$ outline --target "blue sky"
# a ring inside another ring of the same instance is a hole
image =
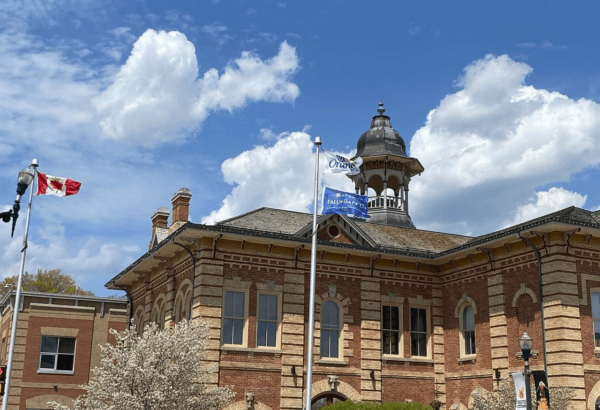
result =
[[[167,206],[179,187],[192,190],[191,221],[210,223],[264,206],[309,212],[312,199],[313,155],[310,139],[321,135],[325,149],[351,155],[361,134],[368,129],[380,98],[411,152],[426,168],[410,185],[411,216],[418,228],[476,236],[572,205],[594,210],[600,206],[597,184],[600,155],[600,56],[597,50],[599,4],[590,2],[418,2],[216,1],[36,1],[14,0],[0,4],[0,208],[8,210],[14,199],[16,174],[36,156],[42,172],[82,181],[81,193],[71,198],[35,197],[26,270],[59,268],[99,295],[111,294],[102,285],[146,251],[151,231],[150,215],[160,206]],[[0,225],[0,275],[17,274],[24,226],[22,217],[11,241],[9,225]],[[324,185],[352,191],[352,186],[344,176],[327,175]]]

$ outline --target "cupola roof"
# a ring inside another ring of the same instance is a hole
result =
[[[392,128],[390,117],[384,114],[383,101],[379,102],[378,114],[373,117],[370,129],[363,134],[358,140],[356,157],[367,157],[385,155],[391,155],[407,157],[405,143],[398,131]]]

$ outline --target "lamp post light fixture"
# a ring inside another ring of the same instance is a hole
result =
[[[530,377],[529,360],[533,342],[532,338],[525,331],[520,339],[520,346],[524,362],[525,391],[526,396],[527,410],[532,410],[531,388],[530,383]]]
[[[13,314],[10,339],[9,353],[7,359],[6,375],[2,405],[2,410],[6,410],[8,405],[9,393],[15,344],[18,317],[20,305],[22,284],[22,278],[24,270],[25,258],[26,254],[29,226],[33,195],[33,186],[29,193],[28,209],[25,226],[25,231],[23,241],[23,246],[21,252],[21,261],[16,290],[16,294],[13,309]],[[17,195],[12,210],[6,212],[0,213],[0,217],[3,221],[8,223],[12,217],[13,220],[11,237],[13,236],[16,223],[20,209],[21,198],[25,193],[27,189],[33,182],[37,171],[38,163],[37,159],[33,159],[32,163],[28,169],[20,171],[17,180]]]

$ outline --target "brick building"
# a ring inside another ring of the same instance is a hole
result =
[[[126,300],[100,297],[24,291],[22,293],[18,320],[8,405],[8,409],[49,409],[47,402],[53,400],[70,406],[73,399],[85,392],[79,386],[88,382],[91,375],[90,369],[100,365],[100,351],[99,344],[104,344],[114,338],[108,333],[109,329],[124,330],[127,324]],[[7,360],[16,295],[16,291],[10,291],[0,303],[2,311],[0,330],[1,337],[0,348],[0,363],[5,364]]]
[[[229,409],[302,409],[304,395],[311,394],[314,410],[335,400],[410,401],[432,402],[436,397],[450,409],[469,408],[472,392],[478,388],[491,390],[498,380],[523,369],[518,340],[525,330],[534,339],[532,370],[544,370],[537,250],[540,254],[549,384],[575,387],[574,409],[594,408],[600,389],[600,213],[573,207],[477,238],[415,229],[408,212],[408,182],[424,170],[418,159],[407,157],[404,142],[380,107],[369,130],[359,139],[357,156],[364,158],[360,174],[352,178],[358,193],[373,194],[369,203],[369,223],[342,215],[324,215],[319,218],[313,385],[306,387],[309,281],[312,215],[264,208],[209,226],[187,222],[191,191],[182,188],[174,195],[171,225],[167,208],[160,208],[152,217],[152,237],[148,252],[106,284],[109,289],[126,288],[132,299],[130,315],[141,325],[151,320],[168,327],[185,317],[209,319],[212,331],[206,360],[217,363],[220,370],[212,381],[216,385],[233,385],[236,396]]]

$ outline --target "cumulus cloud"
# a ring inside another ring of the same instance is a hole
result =
[[[223,201],[221,207],[202,219],[202,223],[214,223],[263,206],[294,211],[308,212],[312,210],[314,183],[314,165],[315,157],[312,138],[305,132],[293,132],[279,139],[271,146],[257,146],[223,162],[221,168],[225,181],[234,187]],[[327,174],[323,176],[322,185],[343,190],[352,190],[353,184],[344,174]],[[320,168],[324,169],[326,158],[321,154]],[[351,157],[354,153],[339,153]]]
[[[553,187],[546,191],[536,192],[536,201],[518,207],[514,220],[504,226],[507,227],[521,223],[571,206],[583,207],[587,199],[587,195],[582,195],[578,193],[567,190],[561,187]]]
[[[420,227],[465,232],[483,233],[496,229],[517,211],[535,191],[536,187],[567,180],[577,172],[600,163],[600,105],[588,99],[574,100],[563,94],[535,88],[525,84],[525,79],[532,70],[527,64],[516,62],[507,56],[488,56],[467,66],[456,84],[461,90],[447,96],[428,115],[425,125],[414,134],[410,147],[411,156],[418,158],[425,167],[425,172],[411,183],[413,200],[412,212]]]
[[[102,135],[107,138],[129,141],[147,146],[179,140],[188,133],[198,129],[203,121],[212,111],[223,110],[233,111],[244,106],[250,101],[293,102],[299,95],[299,87],[289,80],[299,68],[299,61],[295,49],[286,42],[281,43],[278,54],[270,59],[264,60],[252,52],[245,52],[226,67],[221,74],[215,68],[207,70],[200,79],[194,45],[181,33],[148,30],[135,42],[131,55],[116,77],[114,83],[95,99],[95,105],[101,118]]]

